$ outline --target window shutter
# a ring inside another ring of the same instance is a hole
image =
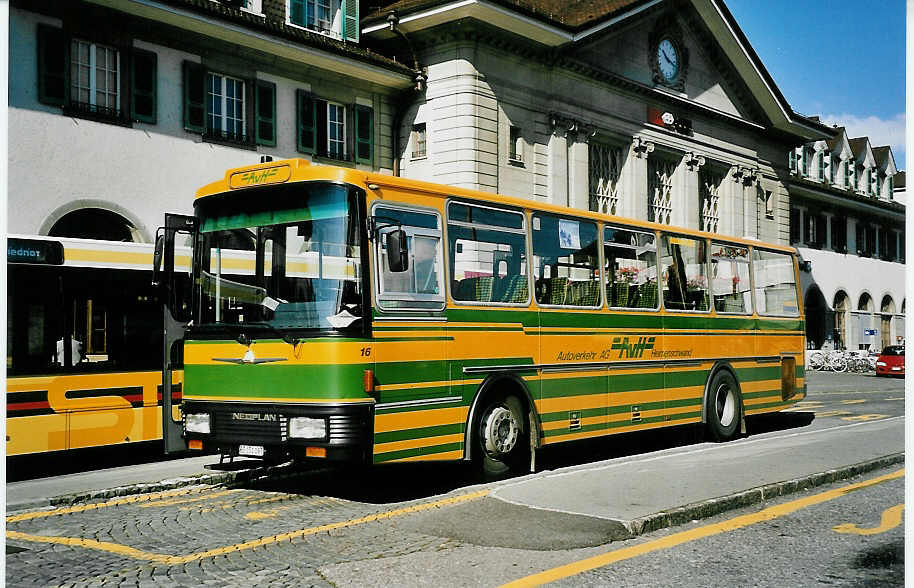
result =
[[[316,154],[320,156],[326,157],[328,153],[328,133],[327,102],[324,100],[314,99],[316,131]]]
[[[64,106],[67,101],[67,91],[68,53],[69,45],[62,30],[44,25],[38,25],[38,97],[40,102],[57,106]]]
[[[130,83],[131,92],[130,97],[130,113],[132,120],[153,124],[157,123],[157,55],[152,52],[134,48],[131,52]]]
[[[821,247],[824,247],[826,243],[827,227],[827,217],[821,214],[815,216],[816,229],[815,227],[816,244]]]
[[[204,132],[206,110],[205,105],[205,69],[200,64],[183,61],[184,126],[185,130],[200,133]]]
[[[275,147],[277,143],[276,132],[276,85],[270,82],[258,80],[256,81],[255,98],[255,122],[256,126],[255,131],[256,143],[260,145],[271,146]]]
[[[357,42],[359,41],[359,4],[358,0],[342,0],[342,11],[344,16],[343,21],[343,39]]]
[[[316,154],[316,115],[315,102],[313,98],[301,90],[297,90],[296,95],[297,109],[296,107],[297,130],[296,136],[297,150],[302,153],[312,154]]]
[[[305,17],[305,4],[304,0],[290,0],[289,5],[290,14],[289,15],[289,21],[294,24],[301,26],[306,26]]]
[[[354,109],[355,113],[355,148],[354,150],[356,162],[371,165],[373,158],[373,108],[360,105],[356,105]]]

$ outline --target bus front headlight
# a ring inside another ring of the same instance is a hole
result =
[[[187,432],[207,434],[211,433],[210,418],[210,414],[206,413],[194,413],[185,415],[185,428]]]
[[[326,437],[327,431],[326,420],[322,418],[300,417],[294,417],[289,419],[289,438],[299,438],[316,439]]]

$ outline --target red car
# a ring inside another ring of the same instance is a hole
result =
[[[888,376],[892,375],[899,376],[904,376],[905,370],[905,346],[888,346],[883,349],[876,362],[876,376]]]

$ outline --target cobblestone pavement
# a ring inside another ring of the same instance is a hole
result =
[[[265,586],[331,586],[317,570],[321,566],[453,548],[458,542],[400,529],[397,521],[417,512],[483,497],[487,490],[458,494],[448,498],[382,506],[336,498],[218,487],[199,487],[178,491],[164,492],[77,506],[24,513],[7,518],[6,583],[11,586],[196,586],[200,585]]]

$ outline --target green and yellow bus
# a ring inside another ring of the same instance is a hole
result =
[[[191,448],[277,460],[312,458],[380,463],[419,460],[476,460],[490,473],[531,464],[537,449],[545,445],[665,426],[703,423],[714,440],[728,440],[745,431],[745,416],[782,410],[804,398],[804,319],[797,292],[798,264],[794,249],[491,194],[293,159],[228,170],[223,178],[197,191],[194,216],[170,222],[192,235],[195,249],[188,305],[175,318],[189,322],[183,341],[184,390],[182,435]],[[173,233],[166,229],[165,256]]]

